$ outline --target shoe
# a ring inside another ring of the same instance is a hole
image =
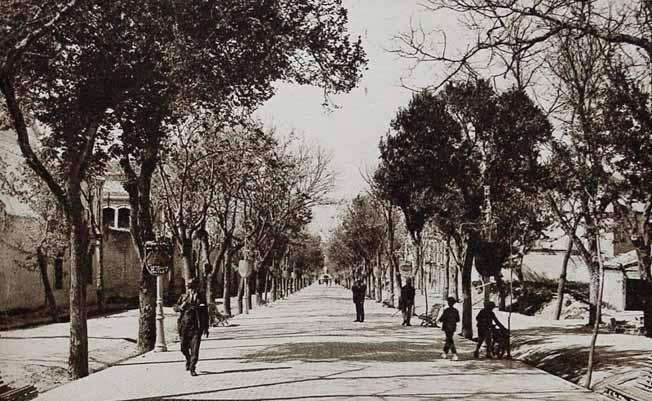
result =
[[[406,323],[406,326],[411,326],[411,323],[407,322],[409,323]]]
[[[453,354],[452,358],[451,359],[451,360],[456,361],[460,360],[459,359],[458,355],[457,354]]]
[[[479,353],[478,351],[474,351],[473,353],[473,357],[476,359],[480,358],[479,357]]]
[[[448,357],[448,353],[442,353],[441,356],[442,359],[447,359]]]
[[[197,374],[195,370],[193,369],[191,370],[190,371],[190,375],[193,376],[197,376]]]

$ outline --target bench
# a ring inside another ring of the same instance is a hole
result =
[[[211,327],[228,326],[229,324],[228,320],[229,316],[226,315],[219,312],[217,305],[211,304],[209,307],[209,323]]]
[[[6,384],[0,378],[0,401],[26,401],[34,399],[38,394],[38,392],[34,386],[30,385],[17,388],[12,388]]]
[[[421,321],[421,326],[430,327],[439,327],[437,324],[437,318],[443,306],[439,304],[433,304],[430,311],[426,314],[422,314],[417,316]]]

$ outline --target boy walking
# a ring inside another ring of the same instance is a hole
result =
[[[441,316],[438,320],[442,325],[442,329],[445,334],[444,352],[442,354],[442,358],[447,359],[449,351],[453,354],[451,360],[456,361],[459,359],[456,351],[453,336],[456,330],[456,324],[460,321],[459,312],[453,306],[457,301],[454,297],[447,298],[448,307],[443,312]]]

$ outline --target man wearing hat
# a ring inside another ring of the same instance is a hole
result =
[[[399,300],[399,308],[402,312],[403,316],[403,326],[411,326],[410,320],[413,314],[413,310],[415,298],[415,290],[412,284],[412,279],[408,277],[405,284],[401,289],[401,294]]]
[[[206,300],[204,294],[198,290],[199,282],[197,279],[189,279],[187,283],[187,292],[179,298],[174,310],[181,313],[178,319],[178,329],[181,342],[181,350],[185,357],[186,361],[186,368],[193,377],[197,375],[195,370],[199,355],[199,351],[202,333],[208,336],[208,312]]]
[[[478,342],[474,354],[475,359],[479,357],[479,351],[483,343],[486,343],[487,354],[486,354],[487,358],[493,358],[492,352],[493,340],[492,332],[494,323],[503,330],[507,330],[498,320],[493,311],[496,306],[494,302],[488,301],[490,302],[485,303],[485,307],[479,312],[476,318],[478,333]]]
[[[361,278],[357,278],[354,283],[352,287],[352,296],[356,309],[356,318],[355,322],[364,322],[364,302],[366,294],[366,286]]]

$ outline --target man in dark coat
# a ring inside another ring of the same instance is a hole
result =
[[[366,294],[366,285],[361,279],[357,279],[354,283],[352,287],[353,301],[356,307],[356,318],[355,322],[364,322],[364,302]]]
[[[196,376],[196,365],[198,361],[202,333],[208,336],[208,309],[204,293],[198,290],[199,282],[195,279],[190,279],[187,284],[188,290],[185,294],[181,296],[175,306],[174,310],[181,313],[178,319],[178,329],[181,342],[181,350],[185,357],[186,361],[186,368],[192,376]]]
[[[402,312],[403,316],[403,321],[402,325],[407,326],[411,326],[410,320],[413,314],[413,310],[415,297],[415,290],[412,284],[411,278],[407,278],[405,285],[401,289],[401,293],[399,301],[399,308]]]

